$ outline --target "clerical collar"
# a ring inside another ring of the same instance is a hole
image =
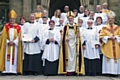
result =
[[[83,12],[78,12],[81,14],[83,14]]]
[[[95,12],[98,13],[103,13],[101,11],[99,12]]]
[[[23,26],[23,24],[19,24],[22,26]]]
[[[83,18],[84,17],[86,17],[88,16],[84,14]]]
[[[97,26],[98,26],[102,24],[97,24]]]
[[[44,22],[43,22],[43,24],[48,24]]]
[[[49,30],[54,30],[51,28],[49,28]]]
[[[87,29],[94,29],[92,27],[90,28],[88,27]]]
[[[90,18],[88,19],[94,20],[94,18]]]
[[[55,25],[58,27],[62,26],[64,25]]]
[[[34,22],[30,22],[28,23],[34,24]]]

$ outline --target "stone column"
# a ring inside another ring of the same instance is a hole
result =
[[[31,2],[31,0],[27,1],[29,0],[23,0],[23,16],[25,16],[28,21],[29,17],[29,16],[31,12],[31,5],[33,5]]]
[[[17,22],[19,22],[19,20],[22,15],[22,10],[23,12],[22,8],[23,6],[22,5],[22,1],[20,0],[9,0],[9,5],[10,11],[12,9],[16,11],[17,13]]]
[[[41,6],[44,8],[42,9],[49,10],[49,6],[50,0],[41,0]]]

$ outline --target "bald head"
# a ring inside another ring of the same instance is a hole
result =
[[[97,5],[96,7],[96,11],[99,12],[101,11],[101,5]]]
[[[69,6],[66,5],[64,8],[64,11],[67,12],[69,11]]]
[[[108,7],[108,3],[106,2],[104,2],[102,7],[104,8],[102,9],[107,9]]]
[[[79,9],[80,12],[84,12],[84,6],[80,6]]]
[[[34,22],[35,18],[35,14],[33,13],[31,13],[30,16],[30,22]]]

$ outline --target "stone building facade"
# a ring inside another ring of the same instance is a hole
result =
[[[95,6],[98,4],[101,4],[101,6],[103,2],[108,2],[109,6],[109,9],[115,11],[118,15],[120,12],[119,10],[120,6],[120,0],[0,0],[0,20],[4,18],[6,22],[8,20],[7,15],[9,11],[9,10],[13,9],[17,12],[18,16],[17,21],[19,21],[19,19],[21,16],[25,16],[28,20],[29,16],[29,14],[34,12],[36,11],[36,7],[37,5],[41,5],[42,6],[42,10],[44,9],[48,10],[49,14],[49,16],[52,16],[55,10],[56,9],[60,8],[63,12],[63,7],[66,5],[70,6],[71,9],[76,8],[78,9],[80,5],[82,5],[89,8],[91,10],[95,10]]]

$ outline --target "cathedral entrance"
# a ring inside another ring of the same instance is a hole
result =
[[[60,9],[62,13],[64,10],[64,6],[68,5],[70,9],[71,10],[75,9],[79,9],[79,7],[81,4],[80,5],[80,0],[50,0],[49,9],[49,15],[51,18],[54,14],[54,12],[56,9]]]

